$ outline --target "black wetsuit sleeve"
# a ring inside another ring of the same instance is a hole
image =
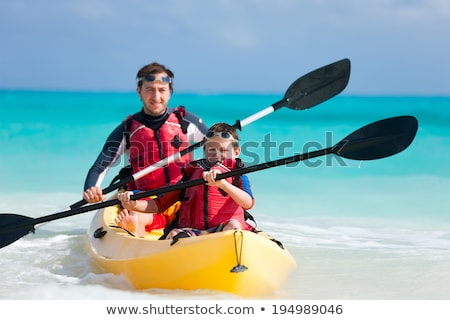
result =
[[[123,136],[124,129],[123,124],[121,124],[114,129],[108,137],[100,153],[92,166],[88,172],[84,185],[84,190],[85,190],[93,186],[100,186],[109,169],[113,166],[124,152],[124,134]]]

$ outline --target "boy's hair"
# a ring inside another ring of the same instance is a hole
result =
[[[226,123],[220,122],[212,125],[208,130],[208,131],[219,132],[227,132],[231,134],[231,135],[234,139],[233,144],[233,148],[238,148],[239,146],[239,137],[237,131],[238,130],[234,127]]]

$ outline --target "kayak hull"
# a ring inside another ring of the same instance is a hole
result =
[[[103,271],[119,275],[123,274],[136,289],[147,289],[152,288],[193,290],[204,289],[222,291],[242,296],[260,296],[269,295],[279,288],[296,266],[296,262],[288,251],[280,244],[264,233],[237,230],[214,233],[191,238],[182,238],[172,245],[170,240],[158,240],[162,234],[162,230],[153,231],[142,238],[138,238],[115,226],[114,219],[118,211],[118,207],[108,207],[97,212],[92,222],[87,235],[87,250],[92,259]]]

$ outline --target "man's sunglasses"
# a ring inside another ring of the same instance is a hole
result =
[[[141,81],[143,81],[144,80],[148,82],[160,81],[164,83],[168,83],[168,84],[172,83],[172,78],[168,76],[156,76],[153,74],[149,74],[143,77],[140,77],[136,80]]]

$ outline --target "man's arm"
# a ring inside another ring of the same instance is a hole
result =
[[[105,143],[100,153],[92,166],[88,172],[85,182],[84,186],[84,190],[85,190],[93,186],[100,186],[110,168],[117,162],[120,157],[124,152],[125,147],[125,143],[123,133],[124,129],[122,123],[110,134]]]

